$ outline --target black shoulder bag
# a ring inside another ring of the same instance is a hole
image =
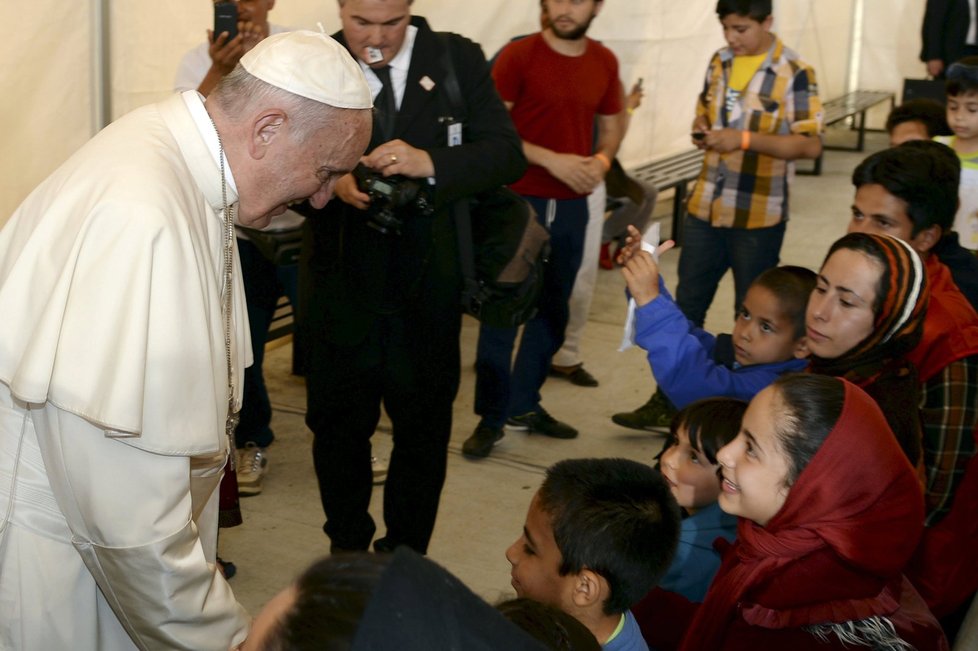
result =
[[[531,204],[507,187],[499,187],[456,202],[451,209],[456,228],[463,281],[461,300],[462,310],[487,325],[501,327],[515,327],[527,321],[535,315],[543,283],[544,266],[549,254],[549,232],[539,223]],[[447,35],[440,34],[444,51],[443,62],[447,73],[444,84],[454,115],[464,116],[464,105],[453,62]]]

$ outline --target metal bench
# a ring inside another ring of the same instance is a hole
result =
[[[687,196],[688,184],[696,179],[701,171],[704,153],[696,148],[664,157],[630,170],[628,174],[638,180],[650,183],[660,192],[670,189],[674,189],[671,238],[676,242],[677,246],[681,244],[683,218],[685,214],[685,203]]]
[[[856,118],[851,128],[858,132],[856,147],[827,146],[822,149],[826,149],[863,152],[865,143],[866,121],[866,113],[869,108],[889,100],[891,111],[895,105],[895,93],[888,91],[857,90],[823,103],[824,119],[824,125],[829,126],[851,117]],[[822,155],[815,160],[814,166],[810,174],[820,175],[822,170]]]

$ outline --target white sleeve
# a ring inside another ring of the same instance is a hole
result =
[[[205,549],[202,536],[215,548],[216,513],[212,501],[217,499],[224,454],[216,455],[204,471],[196,458],[152,454],[105,436],[104,431],[75,415],[47,404],[41,409],[32,410],[38,441],[52,490],[72,532],[73,543],[123,626],[140,649],[156,648],[226,651],[246,638],[250,618],[212,562],[216,549]],[[200,532],[193,516],[202,512],[214,521],[202,522]]]
[[[183,56],[177,69],[173,88],[177,92],[183,92],[187,90],[196,90],[206,75],[211,66],[211,62],[207,43],[205,42],[191,49]]]

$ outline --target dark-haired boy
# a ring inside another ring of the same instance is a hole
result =
[[[751,284],[737,314],[733,334],[715,336],[698,327],[684,316],[665,287],[657,262],[647,253],[636,250],[641,234],[631,228],[629,241],[620,258],[629,292],[636,302],[635,319],[635,342],[645,350],[658,388],[669,402],[671,409],[682,408],[699,399],[721,396],[748,401],[781,374],[802,371],[807,364],[808,351],[805,345],[805,315],[808,299],[816,283],[816,273],[802,267],[790,266],[775,267],[764,272]],[[621,422],[624,414],[615,414],[612,421],[627,427],[630,421]],[[667,422],[643,428],[669,426]]]
[[[885,128],[889,136],[890,146],[896,146],[911,140],[930,140],[937,136],[952,135],[947,122],[946,109],[940,102],[927,98],[917,98],[909,100],[894,108],[887,117]]]
[[[551,466],[542,485],[532,499],[521,536],[505,552],[511,566],[512,585],[519,596],[534,599],[566,611],[588,627],[606,651],[648,651],[648,647],[629,608],[650,590],[669,566],[677,546],[680,524],[680,510],[661,474],[644,464],[624,459],[568,459]]]
[[[852,178],[856,191],[849,231],[887,234],[907,241],[923,258],[931,294],[921,342],[907,357],[917,367],[923,400],[920,410],[924,439],[926,527],[917,556],[906,572],[937,617],[945,617],[964,604],[978,588],[978,568],[972,552],[978,536],[978,456],[974,455],[978,444],[978,315],[955,283],[950,270],[932,253],[950,227],[957,206],[958,172],[956,157],[946,146],[930,141],[910,141],[900,146],[875,153],[858,165]]]
[[[737,310],[755,276],[778,264],[788,216],[789,185],[795,158],[817,158],[821,153],[822,109],[813,70],[772,33],[772,0],[719,0],[715,7],[728,45],[715,53],[710,62],[692,126],[693,144],[705,151],[703,167],[686,207],[676,300],[686,317],[701,327],[718,285],[728,268],[733,270]]]
[[[961,170],[959,188],[959,205],[954,219],[953,230],[958,233],[961,245],[972,252],[978,251],[978,56],[971,56],[952,64],[947,70],[946,92],[947,120],[954,135],[936,137],[935,140],[952,148],[960,159]]]

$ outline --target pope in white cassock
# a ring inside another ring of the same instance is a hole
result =
[[[240,399],[243,366],[249,362],[245,306],[231,221],[261,228],[293,202],[306,199],[319,208],[329,200],[335,180],[351,170],[369,142],[372,100],[361,69],[335,40],[314,32],[292,32],[267,38],[249,52],[206,100],[192,90],[135,111],[100,132],[29,195],[0,233],[0,648],[26,650],[227,649],[243,642],[250,620],[215,567],[218,485],[228,451],[227,430]]]

